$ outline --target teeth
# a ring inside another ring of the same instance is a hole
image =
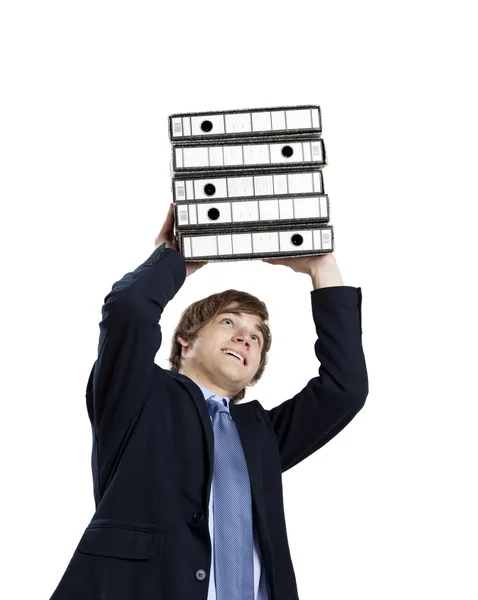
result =
[[[223,353],[228,354],[233,354],[231,355],[236,356],[244,365],[244,359],[238,354],[232,351],[228,350],[223,350]]]

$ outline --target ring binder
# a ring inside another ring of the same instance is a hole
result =
[[[254,224],[270,224],[274,227],[276,223],[295,222],[302,224],[314,221],[329,222],[329,204],[327,195],[317,195],[295,196],[288,195],[280,198],[272,196],[267,198],[259,199],[238,198],[232,201],[226,200],[220,200],[212,202],[197,201],[175,205],[175,221],[177,230],[194,229],[208,227],[243,225],[247,223]]]
[[[311,133],[322,134],[320,106],[305,105],[294,107],[281,107],[254,109],[175,114],[169,116],[169,133],[170,141],[176,143],[185,143],[201,139],[206,140],[222,137],[248,137],[279,134]]]
[[[273,173],[269,170],[261,170],[247,174],[224,174],[207,177],[203,174],[192,176],[187,174],[184,180],[184,173],[174,175],[173,180],[173,201],[179,203],[184,201],[220,199],[246,197],[281,196],[292,194],[298,195],[311,193],[324,194],[324,182],[321,168],[294,172],[284,169],[278,170]]]
[[[303,166],[305,164],[311,166],[326,166],[326,155],[324,143],[321,138],[312,137],[293,139],[289,137],[275,140],[256,140],[240,143],[231,140],[211,141],[208,145],[178,146],[173,147],[173,171],[195,171],[216,169],[243,170],[252,167],[265,167],[282,166],[286,164],[291,167]]]
[[[260,230],[245,228],[238,228],[230,231],[224,230],[189,232],[178,231],[178,240],[180,251],[188,261],[209,261],[214,262],[258,258],[269,258],[303,256],[322,254],[333,251],[333,230],[332,226],[314,225],[310,224],[301,228],[290,224],[286,226]]]

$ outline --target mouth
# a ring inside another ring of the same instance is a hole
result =
[[[227,353],[221,350],[222,353],[227,356],[232,358],[233,359],[237,360],[239,362],[244,366],[246,366],[247,362],[245,358],[244,361],[244,362],[239,358],[233,355],[234,354]]]

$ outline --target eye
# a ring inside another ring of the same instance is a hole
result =
[[[252,336],[256,338],[259,345],[260,345],[260,337],[258,335],[254,334]],[[220,322],[229,321],[232,323],[233,323],[232,319],[228,318],[225,318]]]

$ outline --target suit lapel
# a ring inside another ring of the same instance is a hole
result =
[[[258,435],[257,418],[249,402],[241,405],[230,402],[229,407],[231,415],[234,419],[243,448],[250,479],[253,502],[257,511],[260,513],[264,503],[260,441]],[[211,466],[213,463],[214,449],[213,445],[214,439],[211,420],[203,394],[199,387],[188,377],[173,371],[165,370],[185,390],[196,407],[207,441],[208,458]]]

